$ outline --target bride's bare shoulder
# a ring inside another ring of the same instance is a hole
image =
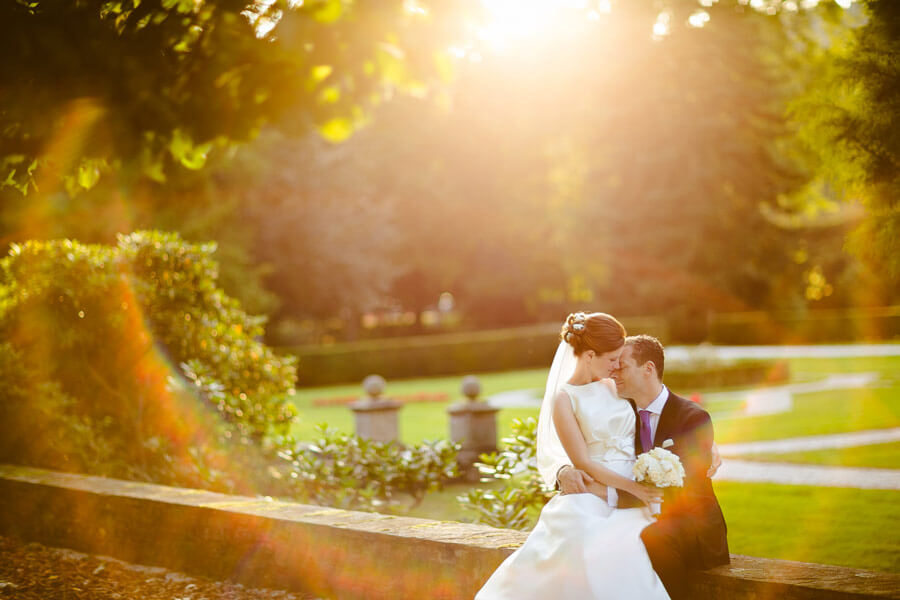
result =
[[[554,401],[559,402],[571,402],[572,396],[570,392],[564,388],[560,387],[556,392],[554,396]]]
[[[611,378],[605,378],[600,380],[601,383],[607,387],[613,396],[618,396],[617,391],[617,387],[615,381]]]

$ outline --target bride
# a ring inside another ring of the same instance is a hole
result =
[[[540,598],[567,598],[669,600],[665,588],[653,569],[639,533],[654,520],[648,508],[615,509],[615,489],[626,490],[647,504],[662,501],[658,490],[633,482],[635,415],[630,404],[616,395],[615,383],[608,378],[616,368],[625,342],[625,329],[615,318],[603,313],[575,313],[568,316],[560,335],[562,339],[551,367],[539,419],[537,441],[538,467],[546,484],[554,487],[558,470],[568,463],[585,472],[595,480],[587,486],[590,493],[557,495],[545,505],[537,523],[524,544],[500,565],[476,596],[476,600]]]

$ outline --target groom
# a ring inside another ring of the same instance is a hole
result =
[[[620,396],[629,399],[636,411],[635,448],[637,455],[662,445],[679,456],[686,474],[683,488],[666,488],[658,520],[644,529],[641,535],[653,566],[673,600],[686,598],[689,570],[704,569],[730,562],[726,536],[726,525],[708,475],[712,458],[713,430],[709,414],[697,404],[671,393],[662,382],[664,367],[664,351],[660,341],[650,336],[641,335],[627,337],[615,378]],[[583,492],[586,474],[570,466],[560,470],[558,478],[561,490],[565,493]],[[618,489],[618,508],[642,506],[639,500]]]

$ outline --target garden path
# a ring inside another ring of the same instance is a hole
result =
[[[781,453],[853,447],[900,441],[900,427],[895,428],[870,430],[836,434],[810,436],[782,439],[726,444],[719,445],[720,454],[724,457],[733,456],[745,456],[749,454],[764,453]]]
[[[900,356],[900,344],[852,344],[806,345],[730,346],[704,346],[703,350],[718,358],[726,360],[733,359],[825,358],[878,357]],[[697,351],[698,346],[668,346],[666,350],[666,357],[672,360],[686,360]]]
[[[859,468],[748,461],[728,458],[724,460],[722,465],[714,479],[718,481],[728,481],[747,482],[869,489],[900,490],[900,469]]]
[[[830,375],[823,379],[815,381],[795,383],[777,386],[771,386],[740,390],[708,393],[703,395],[703,403],[723,401],[743,403],[740,412],[731,411],[721,414],[712,414],[713,420],[717,422],[723,419],[729,419],[782,413],[792,411],[794,394],[803,394],[846,389],[859,389],[878,384],[880,374],[874,373],[847,373]]]
[[[854,447],[900,441],[900,428],[880,429],[837,434],[813,436],[719,445],[720,454],[726,458],[714,479],[722,481],[756,482],[833,487],[900,490],[900,469],[863,468],[813,465],[773,462],[759,462],[737,459],[729,457],[760,453],[778,453]]]

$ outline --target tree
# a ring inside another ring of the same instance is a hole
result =
[[[688,317],[707,310],[761,309],[803,304],[806,269],[795,257],[840,248],[840,236],[810,229],[785,229],[763,209],[807,183],[802,166],[791,153],[793,133],[784,111],[795,90],[795,66],[783,58],[791,42],[782,21],[734,2],[721,2],[708,9],[711,19],[702,28],[688,24],[687,3],[676,3],[667,35],[653,40],[650,29],[659,9],[646,2],[621,5],[592,22],[577,15],[565,39],[553,38],[518,47],[515,56],[485,50],[478,61],[462,62],[444,110],[409,98],[378,109],[374,123],[347,144],[347,149],[381,165],[371,173],[380,198],[394,198],[407,271],[421,274],[416,289],[401,301],[416,304],[418,289],[448,289],[480,327],[557,317],[570,307],[596,302],[618,314],[660,312]],[[408,122],[424,123],[413,131]],[[599,57],[586,67],[586,57]]]
[[[473,44],[456,64],[453,86],[419,87],[449,66],[434,53],[458,33],[467,2],[431,2],[427,20],[415,15],[415,3],[306,2],[297,9],[276,2],[264,17],[243,15],[232,3],[210,2],[208,17],[168,0],[159,8],[161,29],[184,8],[189,20],[235,13],[248,64],[260,64],[251,81],[242,75],[230,104],[217,96],[207,110],[200,98],[221,95],[214,84],[240,59],[216,54],[215,36],[189,46],[168,73],[183,86],[153,87],[170,119],[155,129],[162,148],[154,154],[140,137],[132,154],[115,152],[111,139],[134,140],[141,131],[124,129],[123,136],[101,136],[87,157],[132,156],[87,164],[85,185],[107,167],[113,175],[78,193],[29,195],[5,206],[0,225],[15,237],[77,236],[107,242],[117,231],[161,227],[177,229],[192,239],[222,238],[224,284],[229,292],[282,318],[350,317],[364,308],[383,305],[419,311],[449,290],[474,326],[499,326],[554,318],[571,308],[597,303],[618,314],[668,312],[693,323],[702,311],[805,306],[814,283],[826,292],[842,281],[851,288],[860,264],[848,261],[840,246],[848,222],[810,224],[784,218],[785,200],[805,194],[817,175],[808,155],[798,151],[784,107],[813,76],[794,46],[807,17],[844,13],[836,6],[793,12],[775,0],[755,11],[739,0],[721,1],[704,10],[691,1],[617,3],[609,14],[564,13],[567,35],[535,40],[509,55]],[[196,155],[196,145],[253,134],[265,122],[272,123],[258,143],[216,154],[216,142]],[[336,140],[370,117],[372,123],[337,148],[308,138],[313,124]],[[131,125],[129,101],[104,105],[101,119]],[[211,137],[201,135],[172,91],[181,89]],[[256,38],[252,21],[263,23],[283,11],[271,33]],[[125,29],[121,39],[123,57],[143,29]],[[39,0],[37,16],[59,13],[66,7]],[[205,168],[191,172],[175,155],[196,157]],[[390,90],[404,87],[414,93],[382,104]],[[32,154],[18,153],[15,183]],[[111,78],[89,73],[101,90]],[[71,6],[87,8],[106,4],[81,0]],[[371,93],[378,92],[378,106],[366,111]],[[36,43],[13,31],[23,48]],[[74,191],[86,187],[69,177]]]
[[[900,117],[900,4],[883,0],[868,0],[861,3],[865,8],[865,23],[849,31],[849,36],[831,38],[829,46],[816,48],[821,66],[819,82],[795,104],[794,114],[811,156],[814,184],[786,208],[795,213],[835,211],[841,204],[862,207],[863,217],[849,237],[849,247],[884,281],[882,301],[897,301],[900,287],[900,180],[900,140],[897,135]]]
[[[332,142],[343,139],[367,119],[368,109],[402,91],[417,90],[448,75],[444,41],[456,34],[457,18],[447,16],[466,2],[434,1],[424,11],[402,1],[356,3],[334,0],[255,2],[248,0],[14,0],[0,3],[0,144],[0,240],[6,242],[67,237],[95,243],[114,243],[117,235],[140,229],[172,229],[193,240],[218,239],[223,287],[255,311],[274,312],[280,302],[261,285],[267,269],[255,261],[256,232],[240,222],[246,205],[222,187],[232,154],[237,143],[253,138],[266,124],[277,121],[281,129],[301,138],[315,132]]]
[[[596,116],[582,144],[604,160],[596,162],[589,174],[590,194],[596,199],[588,205],[580,235],[586,237],[590,228],[600,228],[606,238],[604,254],[610,257],[610,272],[599,293],[626,312],[638,297],[644,311],[671,316],[688,328],[672,332],[682,339],[701,338],[705,311],[773,308],[794,301],[800,288],[800,270],[791,258],[798,244],[797,232],[787,232],[767,219],[762,207],[804,183],[803,175],[777,145],[790,135],[784,111],[788,100],[792,74],[780,57],[787,43],[781,23],[774,17],[724,1],[706,9],[711,19],[701,27],[692,26],[685,15],[671,18],[668,33],[656,43],[648,41],[615,67],[615,77],[595,88],[599,94],[615,84],[621,97],[629,98]],[[782,285],[783,278],[794,281],[794,286]],[[792,286],[795,293],[783,295]]]
[[[401,234],[395,224],[395,205],[381,197],[371,185],[371,161],[343,146],[330,145],[314,136],[290,138],[274,130],[268,130],[254,143],[243,148],[220,175],[224,178],[217,186],[223,196],[230,194],[236,198],[241,217],[260,242],[253,251],[256,261],[267,266],[266,287],[278,296],[281,305],[274,316],[292,320],[323,320],[342,315],[348,322],[358,322],[360,312],[383,304],[387,292],[398,272],[398,239]]]
[[[176,165],[189,169],[202,168],[213,148],[252,137],[262,125],[290,110],[294,126],[306,131],[315,125],[330,140],[344,139],[364,118],[364,107],[400,88],[438,76],[443,61],[441,41],[453,27],[442,11],[454,3],[436,3],[428,13],[410,12],[404,2],[353,3],[334,0],[255,2],[240,0],[13,0],[0,4],[0,103],[0,179],[3,187],[45,193],[66,189],[70,195],[94,186],[105,173],[115,172],[129,181],[137,176],[163,181]]]
[[[848,291],[866,277],[840,247],[849,224],[845,219],[788,222],[779,213],[784,200],[807,189],[811,176],[785,109],[814,73],[795,49],[797,31],[811,29],[814,20],[843,27],[840,8],[767,14],[736,1],[718,3],[707,9],[708,21],[691,20],[698,6],[690,2],[668,2],[666,33],[654,39],[650,30],[661,9],[653,3],[628,3],[593,21],[572,13],[565,39],[549,37],[518,47],[515,55],[480,47],[478,60],[461,60],[453,84],[437,91],[441,102],[404,97],[377,108],[371,125],[346,142],[322,173],[333,190],[338,178],[367,191],[369,208],[388,218],[395,236],[364,254],[384,266],[391,255],[397,258],[378,274],[381,280],[395,278],[389,294],[404,308],[417,311],[442,291],[451,291],[472,326],[501,326],[557,317],[568,309],[598,302],[618,314],[664,313],[694,325],[707,310],[797,308],[827,296],[832,306],[853,301],[850,293],[832,289],[840,282]],[[290,170],[297,171],[285,197],[316,198],[321,179],[288,158],[275,160],[274,181],[286,180]],[[345,244],[313,245],[311,256],[337,274],[349,273],[331,253],[343,251]],[[302,208],[279,207],[271,214],[328,214],[321,206],[311,209],[306,200]],[[325,237],[323,232],[274,221],[275,228]],[[314,292],[303,292],[284,315],[312,303]],[[353,292],[333,299],[358,301],[366,296]],[[282,289],[304,280],[293,276],[293,282],[269,280]],[[309,156],[283,145],[282,156]],[[360,237],[350,236],[349,250],[360,247]],[[676,334],[701,337],[703,328]],[[585,57],[604,57],[585,68]],[[352,226],[353,217],[330,220]]]

